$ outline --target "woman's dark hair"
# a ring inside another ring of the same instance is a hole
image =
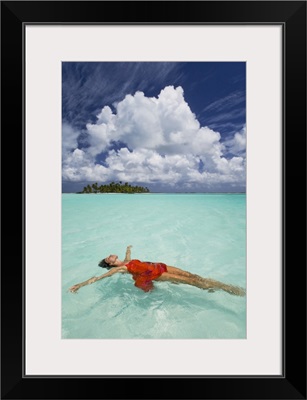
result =
[[[100,267],[108,269],[110,269],[114,266],[109,265],[104,259],[100,261],[98,265]]]

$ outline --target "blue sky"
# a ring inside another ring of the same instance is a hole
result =
[[[89,183],[108,183],[112,181],[120,181],[146,186],[153,192],[245,192],[246,146],[246,67],[244,62],[62,62],[62,192],[77,192]]]

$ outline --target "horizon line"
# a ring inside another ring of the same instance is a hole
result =
[[[100,194],[139,194],[145,195],[152,194],[246,194],[246,191],[238,192],[158,192],[160,191],[156,192],[136,193],[131,193],[111,192],[106,192],[92,193],[72,192],[60,192],[63,194],[89,194],[93,195]]]

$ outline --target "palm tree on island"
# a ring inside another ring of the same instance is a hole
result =
[[[99,187],[97,182],[90,185],[85,186],[82,191],[77,193],[83,194],[94,193],[126,193],[130,194],[135,193],[148,193],[150,192],[148,188],[147,187],[137,186],[130,185],[127,181],[123,184],[120,180],[119,182],[112,182],[108,184],[101,184]]]

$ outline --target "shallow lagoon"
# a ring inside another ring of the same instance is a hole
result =
[[[123,258],[127,244],[133,245],[132,258],[153,261],[158,261],[184,269],[202,276],[241,286],[246,288],[246,194],[62,194],[62,338],[95,339],[111,338],[126,339],[191,339],[246,338],[246,298],[237,297],[221,291],[212,293],[183,284],[177,285],[166,282],[154,282],[155,288],[152,292],[146,293],[135,287],[130,274],[119,274],[82,288],[75,295],[66,291],[71,285],[106,272],[97,266],[102,258],[111,253]]]

